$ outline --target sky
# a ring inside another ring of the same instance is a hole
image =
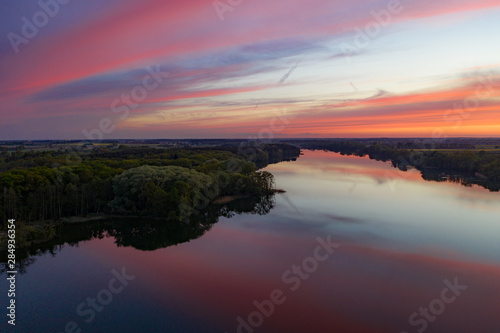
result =
[[[240,138],[399,137],[500,137],[500,45],[498,41],[500,6],[499,0],[251,0],[141,0],[5,0],[0,3],[0,140],[72,139]]]

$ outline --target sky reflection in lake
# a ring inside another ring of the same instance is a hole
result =
[[[388,164],[363,158],[341,156],[334,153],[307,151],[299,160],[270,166],[266,169],[276,175],[277,187],[288,191],[276,197],[276,207],[267,215],[237,215],[229,219],[223,218],[206,234],[191,242],[147,252],[128,247],[117,247],[112,237],[79,243],[79,247],[64,247],[56,256],[44,255],[18,279],[20,310],[18,332],[61,332],[69,319],[77,322],[84,332],[238,332],[238,317],[247,318],[256,308],[253,302],[267,300],[275,289],[282,290],[284,300],[255,331],[268,333],[331,332],[417,332],[424,324],[411,324],[408,317],[442,296],[446,280],[468,286],[440,314],[427,321],[425,332],[454,333],[468,332],[497,333],[500,326],[500,248],[498,240],[500,233],[500,195],[480,188],[469,188],[456,184],[423,181],[415,170],[403,175]],[[105,288],[111,276],[110,270],[123,268],[136,279],[88,324],[75,311],[78,304]],[[340,246],[303,279],[296,290],[292,290],[293,283],[283,279],[283,274],[315,253],[319,237],[325,240],[329,237]]]

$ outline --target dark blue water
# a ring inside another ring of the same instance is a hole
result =
[[[115,237],[96,238],[34,257],[24,274],[17,274],[17,315],[15,328],[6,325],[6,315],[2,315],[1,331],[18,332],[246,332],[294,333],[299,332],[429,332],[450,333],[471,332],[498,333],[500,323],[500,195],[477,187],[464,187],[457,184],[422,181],[417,172],[402,173],[381,162],[323,152],[307,152],[298,161],[278,164],[267,168],[276,176],[277,187],[288,191],[276,197],[275,207],[266,215],[244,214],[222,219],[202,236],[189,242],[151,251],[142,251],[130,246],[117,246]],[[3,273],[0,291],[6,294],[7,284]],[[2,295],[2,309],[6,306],[6,295]],[[116,279],[124,272],[128,278]]]

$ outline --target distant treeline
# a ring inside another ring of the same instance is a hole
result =
[[[26,222],[45,220],[57,220],[66,217],[106,214],[135,215],[181,220],[202,209],[220,196],[238,196],[267,195],[273,191],[274,180],[271,174],[257,170],[271,163],[298,158],[301,149],[287,144],[260,145],[248,143],[239,147],[164,149],[141,147],[117,146],[113,148],[96,148],[90,151],[42,152],[1,152],[0,157],[0,214],[3,222],[12,218]]]
[[[428,143],[423,147],[413,143],[407,143],[391,145],[376,142],[368,143],[346,140],[313,140],[309,141],[303,141],[299,144],[301,148],[333,151],[344,155],[367,156],[372,159],[382,161],[390,161],[394,167],[406,171],[409,167],[413,167],[422,172],[423,178],[427,180],[443,180],[443,175],[452,173],[450,180],[458,181],[466,185],[477,184],[493,191],[500,191],[500,154],[479,150],[443,151],[441,147]],[[411,147],[415,149],[402,148]]]

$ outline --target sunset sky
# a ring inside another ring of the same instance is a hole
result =
[[[234,138],[263,137],[423,137],[500,136],[500,0],[287,0],[184,0],[180,1],[162,0],[71,0],[6,0],[0,6],[0,139]]]

